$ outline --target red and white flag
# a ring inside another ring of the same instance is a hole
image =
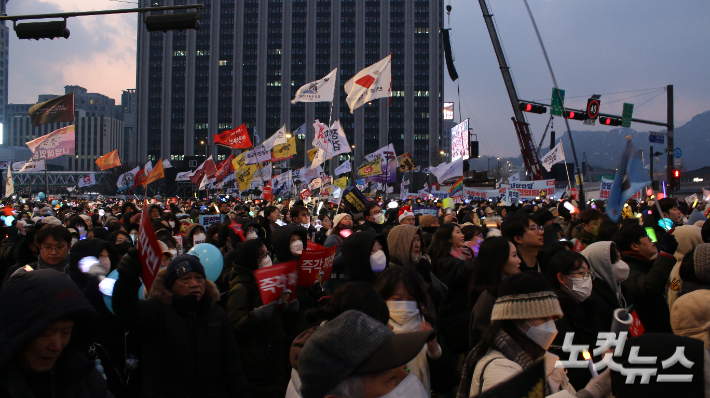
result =
[[[352,78],[345,83],[344,90],[348,94],[346,101],[352,113],[357,108],[377,98],[391,97],[391,54],[382,60],[360,71]]]
[[[91,186],[95,185],[96,183],[95,173],[93,172],[79,178],[77,182],[77,185],[79,188]]]
[[[190,177],[190,179],[194,184],[199,185],[200,182],[205,174],[209,178],[216,174],[217,170],[216,166],[211,155],[207,160],[200,165],[192,174]]]

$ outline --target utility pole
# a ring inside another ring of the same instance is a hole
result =
[[[673,183],[672,184],[673,179],[674,159],[674,115],[673,92],[673,85],[667,85],[667,155],[667,176],[666,182],[669,183],[669,188],[670,196],[672,196],[674,192]]]

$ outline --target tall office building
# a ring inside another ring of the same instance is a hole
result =
[[[292,132],[306,122],[308,133],[305,142],[300,140],[298,157],[292,164],[303,165],[304,149],[311,148],[314,121],[340,120],[358,161],[366,154],[390,143],[394,144],[397,153],[410,152],[416,163],[424,167],[439,163],[439,135],[442,129],[443,87],[443,52],[438,30],[443,24],[443,0],[218,0],[203,0],[199,31],[148,32],[139,20],[137,76],[137,102],[138,160],[166,158],[179,162],[187,156],[212,154],[219,159],[229,155],[230,149],[213,145],[213,135],[245,123],[250,133],[256,132],[262,140],[284,125]],[[392,53],[392,98],[375,100],[351,113],[345,101],[344,83],[360,70],[386,57]],[[322,77],[338,67],[337,92],[332,103],[289,103],[297,89],[304,84]],[[197,0],[149,0],[162,6],[197,3]]]

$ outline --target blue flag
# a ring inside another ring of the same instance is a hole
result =
[[[641,158],[641,152],[637,150],[630,139],[629,139],[619,162],[614,181],[609,194],[609,198],[607,202],[606,211],[612,221],[617,222],[621,215],[624,203],[634,194],[646,186],[651,184],[651,181],[643,166]]]

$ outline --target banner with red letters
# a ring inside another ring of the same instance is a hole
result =
[[[296,265],[296,261],[289,261],[291,262],[281,263],[254,271],[254,275],[257,282],[264,306],[276,300],[279,304],[292,301],[295,297],[295,291],[297,278]]]
[[[329,279],[332,270],[335,254],[337,250],[337,246],[327,248],[312,242],[308,242],[307,247],[302,253],[299,266],[298,279],[297,286],[310,286],[317,282],[322,283]]]
[[[145,286],[145,290],[149,292],[160,267],[162,252],[158,243],[154,230],[152,226],[150,217],[144,214],[140,222],[136,247],[139,253],[139,261],[143,264],[141,278]],[[148,210],[148,203],[146,199],[143,205],[143,209]]]

